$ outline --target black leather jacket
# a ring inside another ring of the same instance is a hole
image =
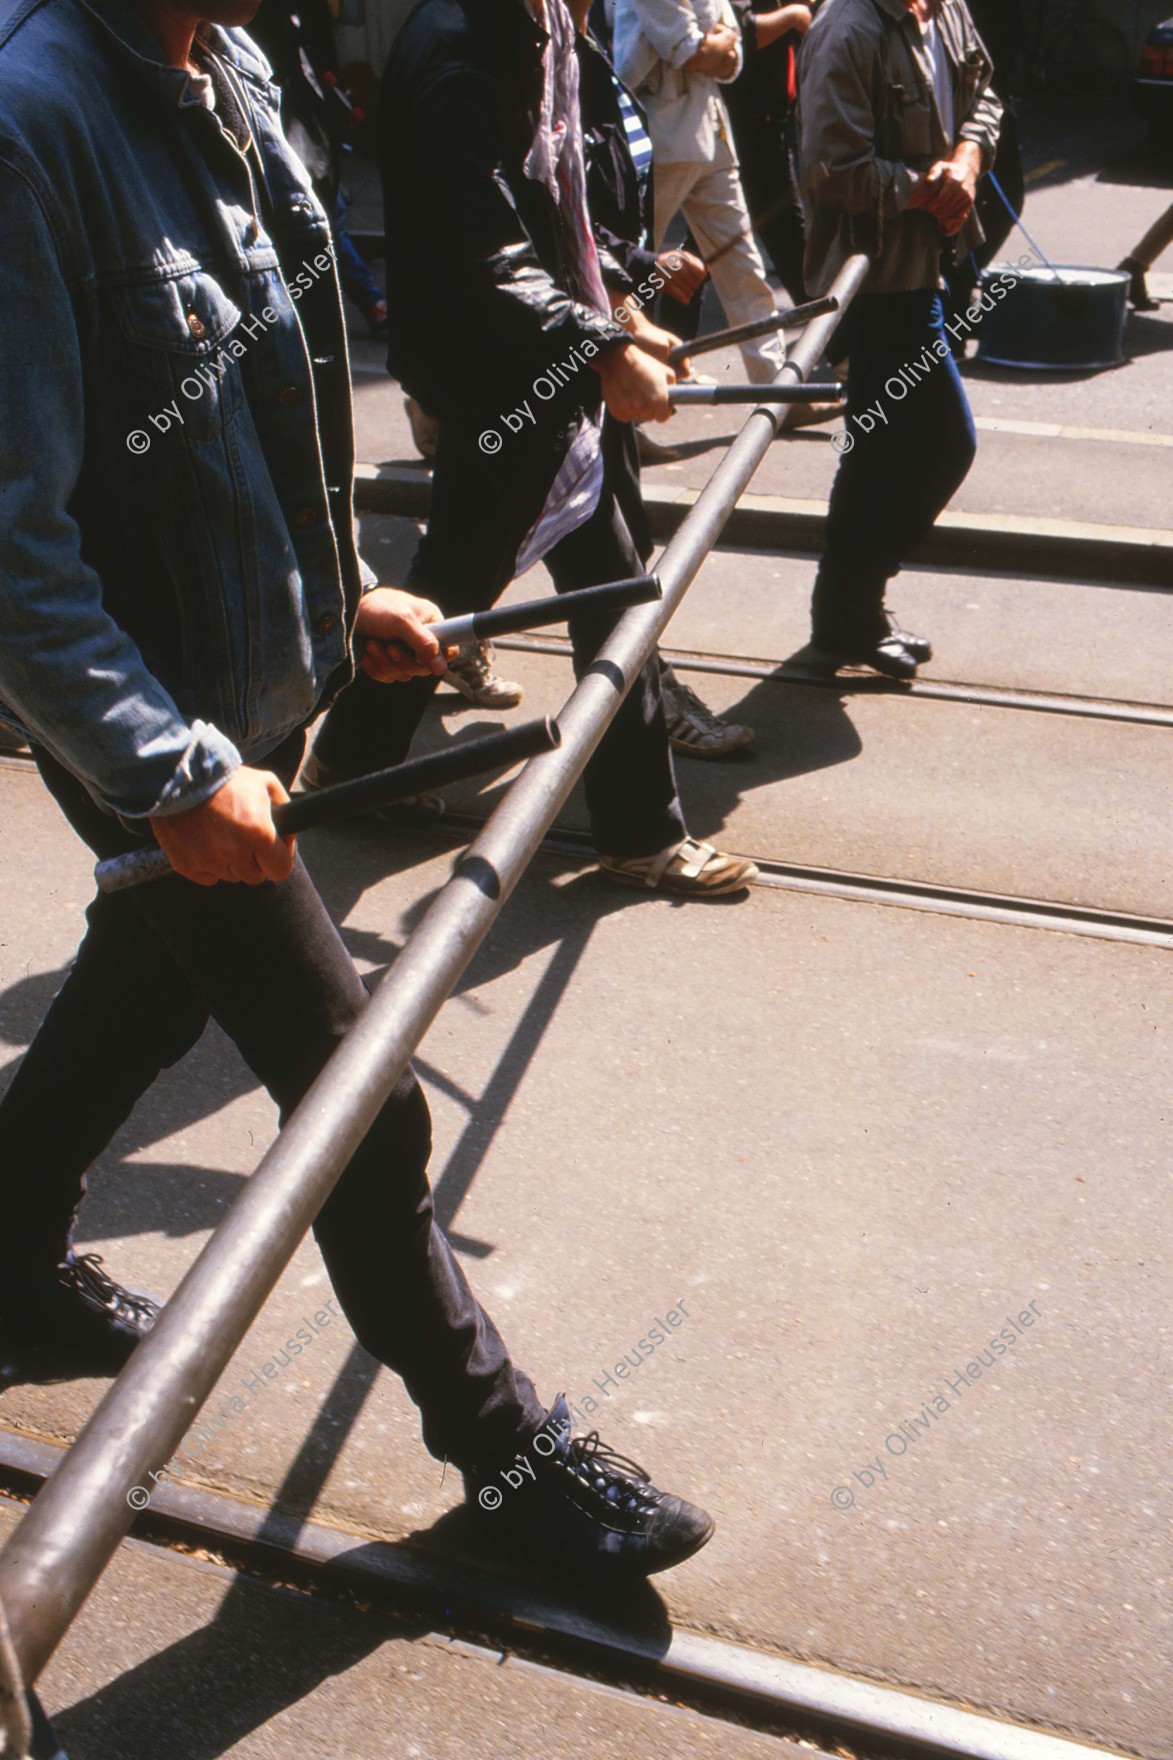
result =
[[[608,283],[629,294],[657,268],[656,255],[647,242],[652,228],[650,176],[642,189],[628,143],[612,67],[602,48],[591,35],[580,35],[577,42],[588,193],[592,225],[600,253],[602,271]],[[636,98],[628,94],[641,120],[644,114]],[[652,295],[644,292],[645,304]]]
[[[625,331],[585,301],[566,255],[563,213],[543,184],[525,175],[524,162],[533,140],[542,87],[541,57],[546,37],[521,0],[422,0],[396,39],[383,80],[379,122],[381,168],[384,181],[391,372],[432,414],[476,431],[529,398],[534,380],[573,355],[624,343]],[[600,402],[600,381],[588,365],[572,370],[560,396],[541,405],[547,450],[576,411]],[[510,467],[528,442],[521,434],[505,449]]]

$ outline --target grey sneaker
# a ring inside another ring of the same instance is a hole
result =
[[[746,725],[726,721],[712,711],[689,686],[680,681],[670,667],[662,664],[661,687],[670,743],[674,751],[687,755],[707,759],[723,758],[752,744],[755,738],[753,729]]]
[[[491,643],[484,641],[461,646],[456,661],[451,661],[442,679],[475,706],[488,709],[503,709],[516,707],[522,701],[523,691],[519,683],[502,678],[495,670]]]
[[[377,818],[392,823],[410,822],[422,819],[436,819],[443,816],[446,810],[446,802],[438,795],[426,792],[409,796],[383,807],[372,807],[355,817]],[[337,770],[321,762],[312,750],[306,758],[299,776],[300,790],[306,793],[317,792],[355,779],[355,775]]]

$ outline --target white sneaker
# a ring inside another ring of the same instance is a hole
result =
[[[696,898],[720,896],[749,887],[760,875],[753,860],[719,851],[708,843],[687,838],[654,856],[643,858],[618,858],[600,855],[599,869],[610,878],[624,884]]]
[[[519,683],[502,678],[494,669],[492,644],[486,641],[462,646],[455,661],[450,662],[443,680],[476,706],[489,709],[503,709],[516,707],[522,701],[523,691]]]

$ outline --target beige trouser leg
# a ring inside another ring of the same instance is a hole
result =
[[[1130,253],[1128,260],[1138,262],[1146,271],[1152,268],[1156,261],[1173,242],[1173,206],[1171,206],[1149,230],[1139,245]]]
[[[722,137],[713,163],[654,162],[654,219],[657,251],[663,248],[664,237],[675,214],[682,209],[702,256],[712,262],[711,277],[730,326],[767,317],[777,308],[752,231],[734,154]],[[772,382],[785,361],[785,349],[779,333],[744,344],[741,351],[749,380],[754,383]]]

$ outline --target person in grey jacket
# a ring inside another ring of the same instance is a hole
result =
[[[840,330],[839,349],[850,357],[846,433],[835,440],[842,457],[831,495],[824,553],[814,589],[812,643],[831,664],[866,664],[893,677],[910,678],[933,651],[928,640],[900,629],[884,605],[887,585],[963,481],[975,454],[976,432],[946,334],[940,288],[943,258],[956,262],[982,241],[974,206],[979,180],[994,160],[1002,109],[990,86],[992,66],[963,0],[825,0],[804,42],[799,64],[799,160],[807,238],[805,273],[810,295],[824,294],[849,256],[863,251],[872,267]]]

